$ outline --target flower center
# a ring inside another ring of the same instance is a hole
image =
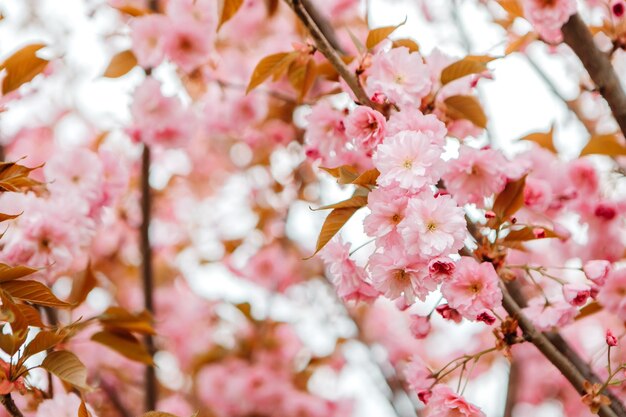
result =
[[[406,169],[411,169],[413,164],[414,163],[410,160],[405,160],[403,164],[403,167]]]
[[[391,220],[394,224],[398,224],[401,220],[401,216],[398,214],[394,214],[391,219]]]
[[[481,291],[482,287],[482,284],[478,282],[475,282],[471,284],[468,289],[473,294],[477,294]]]
[[[395,272],[395,276],[394,276],[397,281],[404,281],[408,280],[409,276],[409,274],[404,270],[396,270]]]
[[[437,230],[437,225],[435,221],[431,220],[426,224],[427,229],[429,232],[433,232],[433,231]]]

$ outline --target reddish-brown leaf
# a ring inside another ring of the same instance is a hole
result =
[[[403,39],[398,39],[393,41],[392,46],[394,48],[402,47],[406,47],[409,51],[410,52],[419,52],[420,49],[419,46],[414,40],[406,38],[401,38]]]
[[[289,64],[298,56],[297,52],[283,52],[264,57],[256,66],[254,70],[246,90],[246,94],[261,84],[271,76],[274,76],[280,74],[288,68]]]
[[[486,128],[487,122],[487,118],[480,104],[476,98],[472,96],[467,96],[457,95],[455,96],[451,96],[444,100],[447,110],[447,115],[454,120],[463,119],[468,120],[478,127],[482,128]]]
[[[4,290],[14,298],[43,306],[65,308],[71,307],[71,304],[58,299],[47,286],[37,281],[25,280],[27,281],[17,280],[0,283],[0,289]]]
[[[24,356],[31,356],[37,353],[45,351],[55,346],[61,342],[64,338],[64,336],[58,333],[53,332],[43,330],[45,331],[40,331],[26,347],[24,351]]]
[[[382,27],[370,30],[367,37],[366,44],[366,49],[371,49],[373,48],[389,36],[398,28],[406,23],[406,18],[405,21],[399,24],[394,26],[390,26]]]
[[[120,52],[113,56],[107,68],[104,73],[104,77],[111,78],[115,78],[122,77],[133,69],[137,64],[137,60],[135,56],[131,50],[127,50]]]
[[[310,258],[319,252],[332,238],[360,207],[351,207],[349,208],[342,208],[334,209],[327,217],[323,225],[318,238],[315,252]]]
[[[35,54],[46,45],[42,44],[32,44],[24,47],[14,53],[0,65],[0,70],[5,69],[6,75],[2,83],[2,93],[7,94],[17,89],[22,85],[32,80],[37,75],[43,72],[49,61],[39,57]]]
[[[595,154],[611,156],[622,156],[626,155],[626,145],[622,139],[621,141],[615,133],[611,135],[593,135],[581,152],[580,156]]]
[[[69,297],[68,298],[68,302],[76,306],[80,305],[86,299],[88,295],[97,285],[97,281],[90,263],[89,263],[86,269],[75,277],[72,283],[72,289]]]
[[[81,403],[78,410],[78,417],[92,417],[92,415],[88,410],[84,401],[85,400],[81,400]]]
[[[351,208],[355,208],[357,209],[363,207],[367,204],[367,195],[355,194],[350,198],[334,204],[323,206],[314,211],[321,210],[338,209]]]
[[[520,242],[540,239],[551,238],[559,238],[560,236],[553,231],[544,227],[529,227],[527,226],[520,229],[511,231],[508,234],[503,240],[503,242]],[[543,234],[539,237],[534,234],[534,229],[543,229]]]
[[[138,314],[133,314],[122,308],[113,306],[108,308],[99,318],[100,322],[107,328],[122,330],[144,334],[155,334],[155,331],[152,325],[152,319],[150,314],[146,310]]]
[[[12,267],[5,264],[0,263],[0,282],[5,282],[10,281],[21,278],[27,276],[36,272],[37,270],[29,267],[23,266],[18,266]]]
[[[244,1],[242,0],[218,0],[218,12],[219,18],[218,31],[222,25],[231,19],[237,12],[242,5]]]
[[[554,126],[547,132],[539,132],[531,133],[519,139],[533,142],[555,154],[558,153],[554,145],[553,141],[554,131]]]
[[[45,369],[62,380],[80,389],[91,390],[91,388],[87,384],[87,370],[83,363],[72,352],[62,350],[64,351],[51,351],[42,362],[41,367]]]
[[[90,339],[108,347],[129,359],[149,365],[153,365],[153,360],[149,352],[143,344],[129,332],[116,332],[102,331],[93,335]]]
[[[487,70],[486,64],[475,59],[469,58],[465,58],[451,64],[442,70],[440,78],[442,87],[451,82],[472,74],[479,74]]]
[[[500,223],[506,221],[518,211],[524,205],[524,196],[523,194],[525,185],[526,175],[518,180],[514,181],[508,183],[505,188],[497,197],[494,203],[493,210],[497,217]]]
[[[41,183],[27,176],[32,172],[32,171],[41,167],[30,168],[20,165],[15,162],[0,162],[0,191],[5,191],[16,192],[29,187],[40,185]]]
[[[598,302],[594,301],[581,308],[579,312],[579,313],[575,318],[576,322],[577,321],[594,314],[603,310],[603,308]]]

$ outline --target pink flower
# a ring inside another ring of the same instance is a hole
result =
[[[379,185],[389,186],[396,182],[402,188],[414,191],[418,191],[429,185],[437,182],[443,170],[443,162],[441,158],[442,148],[432,144],[429,136],[425,134],[411,131],[403,131],[395,135],[387,138],[378,147],[373,157],[374,165],[381,173],[378,179]]]
[[[442,195],[436,198],[425,192],[410,200],[407,206],[405,219],[400,222],[398,229],[404,240],[408,253],[423,257],[433,257],[444,256],[455,252],[462,248],[467,233],[466,228],[466,222],[463,209],[458,207],[450,196]]]
[[[387,135],[392,136],[402,131],[408,130],[422,133],[428,135],[431,139],[431,143],[443,146],[445,142],[447,131],[445,124],[434,115],[432,114],[425,115],[419,110],[408,107],[401,111],[392,113],[387,123]]]
[[[555,327],[559,328],[571,323],[579,311],[568,303],[560,300],[553,300],[547,303],[545,299],[537,297],[532,299],[528,302],[528,306],[522,310],[540,331],[550,331]]]
[[[587,196],[595,195],[597,193],[599,185],[599,179],[597,171],[591,162],[586,159],[578,159],[571,162],[568,167],[568,175],[579,194]]]
[[[562,39],[561,27],[569,20],[570,16],[577,12],[576,0],[522,0],[522,4],[525,17],[535,28],[544,40],[551,43],[559,43]]]
[[[431,83],[428,69],[419,53],[410,53],[407,47],[399,47],[386,52],[381,52],[373,57],[367,80],[367,89],[370,95],[377,93],[383,93],[388,99],[401,107],[415,105],[419,106],[423,97],[429,94],[431,87]]]
[[[133,20],[130,25],[131,30],[132,50],[140,66],[144,68],[157,67],[163,60],[165,55],[163,47],[163,37],[168,32],[170,25],[168,18],[160,14],[150,14],[150,15],[139,17]]]
[[[618,344],[618,340],[616,336],[614,335],[610,329],[607,329],[606,331],[606,335],[605,339],[608,346],[613,347],[617,346]]]
[[[491,263],[486,262],[480,263],[469,257],[463,257],[456,263],[456,270],[452,278],[444,282],[441,288],[442,293],[451,307],[456,309],[466,318],[470,320],[475,320],[478,315],[485,309],[490,310],[500,306],[502,301],[502,294],[498,285],[499,279],[497,274]]]
[[[574,306],[583,306],[591,295],[591,289],[588,285],[582,284],[565,284],[562,288],[563,295],[566,301],[570,304]]]
[[[451,307],[447,304],[444,304],[437,307],[436,310],[445,320],[449,320],[454,322],[458,324],[462,321],[462,317],[460,313],[455,309]]]
[[[541,212],[548,210],[554,198],[551,186],[549,182],[544,180],[533,177],[527,177],[523,193],[525,206],[534,210]]]
[[[607,279],[605,284],[601,287],[597,297],[598,302],[610,312],[616,315],[622,320],[626,320],[626,268],[621,268],[612,271]]]
[[[409,328],[414,337],[418,339],[422,339],[428,336],[430,332],[431,328],[429,317],[422,316],[415,314],[410,314],[410,321]]]
[[[203,26],[194,24],[188,21],[184,20],[179,22],[175,22],[164,35],[166,37],[164,41],[164,50],[167,57],[184,71],[189,73],[208,61],[211,50],[211,38],[210,33],[204,30]]]
[[[615,17],[619,19],[623,18],[626,12],[626,2],[623,0],[613,0],[611,4],[611,9],[612,13]]]
[[[350,249],[350,243],[343,243],[340,235],[329,243],[320,254],[328,269],[330,279],[335,286],[337,293],[342,299],[369,302],[373,301],[380,293],[366,281],[366,271],[361,267],[357,266],[355,262],[349,257]]]
[[[401,242],[401,237],[397,231],[398,224],[404,219],[406,207],[408,203],[409,198],[404,190],[397,187],[379,187],[368,194],[368,207],[371,212],[364,220],[364,230],[370,236],[379,238],[383,238],[382,242],[386,245],[396,244]]]
[[[432,396],[429,402],[429,411],[428,415],[434,417],[485,417],[485,414],[477,407],[469,403],[461,396],[457,394],[449,387],[443,384],[437,384],[432,390]]]
[[[413,356],[408,363],[403,372],[407,383],[411,389],[415,391],[417,394],[428,390],[434,381],[432,377],[432,373],[421,359],[417,356]]]
[[[449,279],[453,274],[455,270],[456,266],[452,259],[443,257],[438,257],[440,258],[435,258],[430,261],[428,267],[431,278],[438,282]]]
[[[366,106],[357,106],[345,120],[346,135],[354,141],[356,147],[360,148],[364,148],[368,150],[373,149],[382,141],[385,135],[386,125],[386,119],[381,113]]]
[[[488,325],[492,325],[496,322],[496,318],[492,313],[487,310],[484,310],[484,311],[478,314],[476,318],[476,321],[482,322]]]
[[[24,381],[24,377],[20,377],[13,381],[9,379],[11,366],[5,361],[0,359],[0,395],[5,395],[17,390],[21,392],[25,391]]]
[[[604,285],[609,274],[611,270],[611,262],[604,260],[590,260],[585,263],[583,267],[583,271],[586,277],[597,285],[600,286]]]
[[[394,300],[402,295],[408,303],[413,303],[416,297],[421,300],[425,300],[426,296],[437,287],[437,283],[428,276],[425,265],[414,262],[408,259],[405,253],[403,253],[401,248],[397,246],[388,247],[383,253],[376,253],[370,257],[369,265],[373,286],[388,298]]]
[[[458,159],[448,161],[447,166],[448,170],[443,176],[446,188],[460,204],[473,203],[482,205],[484,198],[502,191],[507,181],[507,171],[508,162],[499,151],[491,149],[478,150],[461,144]]]
[[[52,416],[59,417],[75,417],[82,401],[75,393],[65,393],[61,390],[57,391],[52,399],[47,399],[39,404],[35,417],[48,417]],[[93,417],[97,417],[97,416],[91,406],[87,405],[87,408]]]

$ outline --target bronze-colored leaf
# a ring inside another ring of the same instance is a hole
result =
[[[91,390],[91,388],[87,384],[87,370],[83,363],[77,358],[79,357],[68,351],[63,350],[50,352],[42,362],[41,367],[45,369],[62,380],[80,389]]]
[[[292,53],[285,52],[274,54],[265,57],[256,65],[246,90],[246,94],[261,84],[268,78],[276,74],[279,74],[285,70],[298,55],[298,53],[290,52]]]
[[[25,341],[28,333],[27,331],[21,331],[19,332],[15,332],[8,334],[0,333],[0,349],[9,355],[12,356],[16,354]]]
[[[30,172],[41,167],[30,168],[20,165],[15,162],[0,162],[0,191],[9,192],[15,192],[41,184],[41,183],[29,177]]]
[[[302,101],[314,83],[317,76],[317,68],[314,59],[310,58],[303,63],[298,60],[291,63],[288,72],[288,79],[293,88],[298,92],[298,102],[302,102]]]
[[[44,44],[32,44],[24,47],[14,53],[0,65],[0,70],[5,69],[6,75],[2,83],[2,93],[5,95],[17,89],[22,85],[30,81],[44,70],[49,61],[39,57],[35,54],[46,45]]]
[[[15,280],[6,282],[0,283],[0,289],[4,290],[14,298],[24,301],[43,306],[65,308],[71,307],[71,304],[58,299],[47,286],[37,281],[27,280],[28,281]]]
[[[626,144],[617,137],[616,133],[611,135],[593,135],[587,144],[580,153],[581,156],[594,154],[612,156],[622,156],[626,155]]]
[[[456,120],[461,119],[465,119],[471,122],[479,128],[486,128],[487,122],[487,118],[480,104],[476,98],[472,96],[465,96],[458,95],[452,96],[444,100],[447,110],[447,115],[452,119]]]
[[[180,417],[169,413],[157,411],[152,411],[145,413],[139,417]]]
[[[20,216],[21,214],[12,215],[4,213],[0,213],[0,222],[2,222],[14,219]]]
[[[29,326],[42,328],[46,327],[43,322],[40,314],[38,310],[30,305],[26,304],[16,304],[16,306],[21,313],[25,317],[26,322]]]
[[[366,44],[366,49],[371,49],[373,48],[389,36],[398,28],[406,23],[406,18],[405,21],[399,24],[394,26],[390,26],[382,27],[370,30],[367,37]]]
[[[315,252],[308,259],[309,259],[319,252],[334,236],[360,207],[351,207],[349,208],[342,208],[334,209],[327,217],[323,225],[318,238]]]
[[[398,39],[393,41],[392,46],[393,48],[404,47],[408,48],[409,52],[419,52],[420,49],[419,46],[414,40],[406,38],[401,38],[403,39]]]
[[[348,165],[344,165],[339,167],[334,168],[320,167],[320,168],[328,173],[334,177],[338,179],[338,183],[343,184],[350,184],[360,176],[354,167]]]
[[[150,14],[150,10],[139,8],[129,5],[122,5],[120,6],[111,6],[113,7],[119,11],[124,14],[126,14],[132,17],[137,17],[145,15]]]
[[[334,209],[353,208],[359,208],[364,207],[367,203],[367,196],[359,195],[354,195],[348,199],[344,200],[340,202],[329,205],[323,206],[316,209],[313,211],[324,210]]]
[[[538,226],[539,227],[531,227],[527,226],[520,229],[511,231],[508,234],[503,240],[505,242],[520,242],[534,240],[538,239],[553,238],[559,238],[560,236],[553,231],[547,228]],[[542,229],[543,233],[538,236],[535,233],[534,229]]]
[[[498,2],[503,9],[513,17],[524,17],[523,9],[518,0],[498,0]]]
[[[375,186],[378,176],[379,178],[380,172],[375,168],[364,172],[351,182],[351,184],[367,187]]]
[[[133,69],[137,64],[137,60],[135,56],[131,50],[125,50],[114,55],[105,71],[103,76],[109,78],[115,78],[122,77]]]
[[[451,82],[472,74],[479,74],[487,70],[486,64],[477,60],[464,58],[451,64],[442,70],[440,78],[442,87]]]
[[[554,126],[547,132],[539,132],[531,133],[519,139],[533,142],[545,149],[546,149],[553,153],[558,153],[555,147],[553,142],[554,132]]]
[[[5,282],[10,281],[24,277],[37,272],[37,270],[29,267],[23,266],[18,266],[12,267],[5,264],[0,263],[0,282]]]
[[[506,221],[518,211],[524,205],[524,191],[526,176],[523,177],[515,181],[509,182],[504,189],[496,198],[494,203],[493,210],[500,223]]]
[[[78,417],[92,417],[92,415],[88,410],[84,401],[85,400],[81,400],[81,403],[78,410]]]
[[[155,334],[155,331],[152,325],[152,316],[146,311],[137,314],[133,314],[120,307],[113,306],[108,308],[103,314],[98,317],[100,322],[107,328],[122,330],[144,334]]]
[[[152,357],[144,345],[130,333],[126,332],[116,332],[102,331],[93,335],[90,340],[92,340],[106,346],[119,353],[128,359],[150,365],[153,365],[153,359]]]
[[[575,321],[577,321],[594,314],[599,312],[603,310],[603,308],[597,301],[593,301],[580,309],[579,314],[575,317]]]
[[[218,12],[219,18],[218,31],[222,25],[231,19],[237,12],[242,5],[244,1],[242,0],[218,0]]]
[[[65,337],[61,334],[43,330],[45,331],[40,331],[26,347],[24,351],[24,356],[31,356],[37,353],[45,351],[52,348],[61,342]]]
[[[0,293],[0,298],[2,301],[2,309],[9,312],[7,320],[10,323],[13,333],[24,332],[26,333],[28,330],[29,322],[16,303],[5,293]]]
[[[97,280],[91,265],[91,263],[89,263],[84,271],[77,275],[72,282],[72,289],[69,297],[67,301],[75,306],[77,306],[84,302],[88,295],[97,285]]]
[[[532,31],[525,34],[510,42],[505,49],[505,56],[518,51],[526,47],[527,45],[536,40],[540,38],[537,33]]]

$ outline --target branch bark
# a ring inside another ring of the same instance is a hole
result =
[[[12,417],[24,417],[22,413],[19,409],[14,402],[10,393],[0,396],[0,401],[8,412]]]
[[[515,404],[517,403],[517,393],[519,384],[519,366],[517,362],[513,359],[511,359],[511,363],[509,369],[509,374],[505,406],[503,414],[503,417],[512,417]]]
[[[608,55],[598,49],[595,44],[591,33],[582,19],[578,14],[574,14],[562,28],[564,42],[570,47],[579,58],[592,79],[601,95],[605,98],[622,133],[626,135],[626,95],[614,70]]]
[[[324,55],[337,71],[353,92],[358,101],[362,104],[376,109],[376,105],[370,100],[355,73],[351,71],[341,58],[337,48],[333,44],[339,45],[336,40],[330,41],[329,38],[334,40],[334,35],[328,35],[333,33],[328,23],[313,6],[308,0],[285,0],[308,30],[318,49]]]
[[[516,319],[525,336],[566,378],[575,389],[582,395],[586,394],[583,384],[587,379],[567,357],[553,345],[545,334],[537,330],[530,320],[522,313],[521,308],[511,295],[505,286],[501,285],[503,296],[503,306],[510,316]],[[623,414],[618,414],[609,406],[603,405],[598,412],[601,417],[614,417],[623,416]],[[602,393],[607,394],[606,390]]]

